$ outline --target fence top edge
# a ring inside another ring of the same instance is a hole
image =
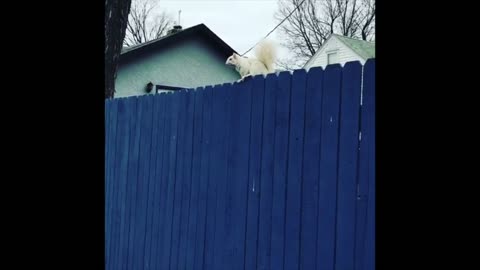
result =
[[[358,65],[362,67],[375,65],[375,58],[370,58],[363,64],[359,61],[349,61],[342,65],[339,63],[328,65],[324,68],[320,66],[317,66],[306,69],[305,68],[301,68],[293,70],[284,70],[266,74],[260,74],[250,77],[248,77],[244,80],[252,80],[252,81],[264,79],[265,80],[274,80],[272,79],[277,78],[288,76],[294,76],[294,74],[301,74],[305,73],[307,75],[320,72],[330,72],[333,70],[343,70],[346,68],[350,68],[350,66],[354,66]],[[204,91],[210,89],[223,89],[235,87],[240,85],[246,81],[238,82],[234,81],[232,82],[226,82],[218,84],[197,86],[183,89],[177,91],[169,92],[153,93],[155,94],[138,95],[123,97],[115,97],[112,99],[105,99],[105,104],[112,103],[119,101],[126,101],[128,100],[148,98],[151,96],[156,97],[162,96],[173,95],[179,93],[185,93],[199,91]]]

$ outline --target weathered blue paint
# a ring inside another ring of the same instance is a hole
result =
[[[375,62],[371,60],[366,63],[362,76],[362,66],[358,63],[330,66],[324,71],[320,68],[277,75],[269,75],[266,79],[258,76],[239,84],[184,90],[174,93],[106,101],[106,229],[106,269],[360,269],[375,270]],[[363,90],[363,105],[359,101]]]

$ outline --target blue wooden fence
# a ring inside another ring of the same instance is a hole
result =
[[[239,84],[228,84],[174,93],[107,100],[105,113],[106,133],[105,192],[106,196],[105,243],[106,269],[312,269],[356,269],[373,270],[375,259],[375,60],[369,60],[363,68],[358,62],[329,66],[325,69],[297,70],[292,74],[285,72],[265,78],[258,76]]]

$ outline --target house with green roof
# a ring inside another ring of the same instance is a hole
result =
[[[154,40],[137,45],[123,48],[120,56],[115,88],[116,88],[115,97],[122,97],[135,96],[165,91],[176,88],[193,88],[237,81],[240,77],[233,67],[225,65],[225,61],[235,51],[207,27],[203,23],[195,26],[184,29],[177,25],[167,35]]]
[[[347,37],[335,34],[331,34],[321,47],[317,51],[312,58],[309,59],[303,68],[308,70],[309,68],[319,66],[324,68],[328,65],[340,63],[343,66],[346,62],[357,61],[363,64],[370,58],[375,58],[375,43]]]

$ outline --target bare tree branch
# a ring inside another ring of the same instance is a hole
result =
[[[284,40],[281,44],[291,52],[295,59],[288,59],[279,60],[279,66],[286,67],[301,67],[308,59],[312,57],[315,53],[332,33],[337,33],[348,37],[361,38],[364,40],[374,40],[375,36],[375,0],[305,0],[302,4],[302,0],[279,0],[279,7],[274,19],[280,22],[295,8],[299,6],[297,10],[279,27]]]
[[[132,46],[162,37],[166,34],[168,29],[173,25],[173,20],[169,14],[164,11],[156,15],[153,13],[157,9],[158,1],[150,0],[131,0],[133,1],[127,27],[126,35],[124,41],[124,46]]]
[[[362,0],[362,2],[364,9],[364,14],[363,19],[361,23],[359,23],[359,27],[361,27],[361,35],[363,40],[372,40],[372,36],[374,39],[375,17],[375,4],[374,0]]]

